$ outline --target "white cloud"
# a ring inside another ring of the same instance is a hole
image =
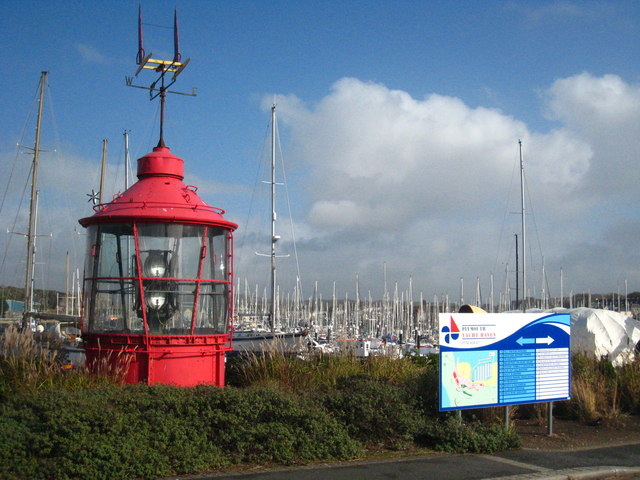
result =
[[[433,94],[422,100],[413,99],[407,93],[391,90],[379,84],[365,83],[355,79],[343,79],[335,84],[332,92],[312,110],[306,109],[297,99],[280,114],[291,127],[297,155],[312,167],[316,185],[312,190],[315,200],[309,219],[326,227],[334,220],[338,226],[349,220],[352,228],[380,227],[384,225],[392,228],[405,226],[419,218],[440,218],[466,210],[469,216],[495,210],[496,195],[508,185],[517,153],[517,140],[522,137],[531,155],[532,172],[537,172],[544,187],[574,188],[588,168],[591,152],[588,145],[566,131],[555,131],[548,134],[533,134],[520,122],[496,110],[468,107],[460,99]]]
[[[507,4],[507,8],[511,9],[521,16],[525,25],[531,28],[535,28],[543,26],[550,23],[563,22],[591,22],[611,16],[615,10],[615,5],[602,2],[589,2],[555,1],[541,6],[531,3],[513,3]]]
[[[636,174],[640,145],[640,84],[628,84],[616,75],[605,75],[601,77],[595,77],[587,73],[581,74],[555,81],[546,94],[548,116],[561,121],[571,133],[589,144],[595,154],[590,166],[588,182],[584,185],[587,195],[599,197],[610,193],[614,190],[628,194],[635,200],[640,199],[635,188],[640,177]]]
[[[108,63],[107,58],[96,48],[92,46],[80,43],[75,44],[76,49],[81,56],[83,60],[89,62],[89,63],[104,64]]]
[[[637,120],[638,109],[640,108],[640,85],[630,85],[624,82],[619,76],[610,74],[597,78],[585,72],[571,77],[556,80],[548,91],[547,99],[551,117],[561,120],[570,128],[595,133],[595,129],[604,127],[615,128],[626,125],[638,127],[637,123],[629,125],[630,121]]]
[[[436,290],[452,289],[460,276],[488,276],[490,271],[505,269],[502,249],[519,230],[520,216],[511,214],[519,209],[518,139],[523,139],[528,195],[529,228],[536,231],[548,269],[559,268],[574,246],[586,239],[594,243],[620,215],[612,212],[612,219],[593,221],[594,209],[613,208],[621,192],[636,200],[637,175],[633,173],[630,154],[637,158],[640,118],[639,89],[612,75],[597,78],[584,74],[556,81],[544,95],[547,110],[561,125],[551,132],[531,132],[523,122],[492,108],[470,108],[461,99],[434,94],[419,99],[380,84],[345,78],[335,83],[330,93],[311,107],[294,96],[278,97],[278,117],[290,127],[293,155],[311,171],[307,187],[313,201],[305,220],[308,245],[313,245],[309,268],[313,280],[353,274],[359,266],[371,270],[377,284],[383,260],[403,271],[402,278],[411,276]],[[594,279],[594,288],[605,287],[607,278]],[[594,265],[594,277],[603,272]],[[605,176],[604,166],[612,168]]]

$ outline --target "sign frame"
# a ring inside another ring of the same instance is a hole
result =
[[[439,387],[439,411],[447,411],[567,400],[571,398],[571,356],[570,313],[439,313],[440,376]]]

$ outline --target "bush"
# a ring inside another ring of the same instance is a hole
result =
[[[239,462],[275,462],[284,464],[319,459],[352,458],[362,452],[360,444],[348,436],[346,428],[317,408],[274,391],[261,389],[241,391],[232,388],[198,387],[194,389],[138,385],[125,387],[111,386],[82,391],[41,390],[15,396],[3,404],[0,419],[0,478],[112,479],[153,478],[177,474],[195,473]]]
[[[635,360],[623,366],[619,369],[621,405],[622,410],[634,414],[640,414],[640,356],[636,355]]]
[[[437,360],[428,363],[422,373],[418,376],[408,381],[406,386],[416,400],[418,408],[421,414],[427,417],[439,416],[439,366]]]
[[[421,418],[415,407],[415,403],[403,389],[382,380],[375,380],[365,376],[355,376],[341,379],[338,383],[336,389],[324,397],[323,404],[328,411],[338,420],[346,426],[350,435],[368,445],[383,445],[393,448],[399,448],[404,446],[413,439],[414,434],[419,430]]]
[[[490,453],[520,447],[522,442],[512,429],[507,430],[501,425],[487,426],[477,422],[464,423],[458,416],[451,415],[443,418],[429,420],[425,428],[416,438],[419,443],[438,451],[462,453]]]
[[[142,479],[197,473],[235,464],[268,463],[288,464],[326,459],[349,459],[362,455],[364,447],[398,449],[416,444],[446,452],[488,453],[520,446],[520,440],[512,430],[504,430],[499,409],[465,410],[461,416],[440,413],[438,409],[439,377],[437,358],[408,357],[403,359],[316,355],[304,360],[274,352],[228,362],[229,380],[238,387],[219,388],[210,386],[179,388],[167,386],[118,385],[104,377],[62,373],[47,362],[16,356],[6,343],[0,359],[0,478],[121,479]],[[640,360],[616,369],[609,362],[575,354],[572,362],[573,400],[556,404],[554,415],[564,412],[585,421],[613,417],[623,411],[633,413],[640,409]],[[542,406],[534,404],[510,411],[541,418]]]

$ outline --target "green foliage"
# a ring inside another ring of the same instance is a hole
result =
[[[321,410],[274,391],[261,389],[242,391],[231,388],[199,387],[191,389],[162,386],[125,386],[110,385],[81,391],[40,390],[15,396],[1,406],[0,427],[0,478],[112,479],[155,478],[171,475],[200,472],[239,462],[273,462],[285,464],[321,459],[352,458],[362,452],[359,442],[348,436],[346,428]]]
[[[39,289],[34,292],[36,303],[41,311],[45,311],[49,309],[55,309],[58,304],[58,298],[62,298],[64,296],[64,292],[59,292],[52,290],[41,290]],[[0,316],[5,316],[6,305],[5,300],[17,300],[22,301],[25,297],[24,288],[12,286],[0,286]]]
[[[405,384],[416,400],[417,407],[422,415],[427,417],[431,417],[439,415],[439,365],[437,360],[429,357],[429,361],[420,375],[409,380]]]
[[[347,426],[350,435],[365,443],[374,444],[382,443],[388,447],[397,448],[404,446],[412,440],[419,427],[420,417],[416,411],[415,402],[405,390],[387,382],[360,375],[344,378],[339,380],[335,390],[324,396],[323,403],[325,407],[334,417]]]
[[[202,472],[231,465],[261,463],[291,464],[326,459],[348,459],[362,455],[365,447],[397,449],[417,445],[448,452],[488,453],[520,446],[520,441],[513,431],[502,428],[497,414],[489,409],[466,411],[459,417],[438,412],[439,377],[437,357],[408,357],[400,360],[387,357],[356,358],[351,355],[333,356],[319,355],[304,359],[275,352],[229,360],[227,374],[233,386],[222,389],[210,386],[179,388],[167,386],[120,385],[106,377],[89,376],[86,372],[65,373],[56,368],[50,356],[29,347],[31,339],[5,339],[0,357],[0,479],[65,479],[147,479]],[[616,369],[609,362],[575,354],[572,362],[573,400],[556,403],[555,411],[583,419],[612,418],[622,412],[638,413],[640,394],[640,360]],[[9,341],[24,342],[20,351]]]
[[[424,429],[416,438],[419,443],[439,451],[462,453],[488,453],[521,447],[521,439],[511,430],[506,430],[503,426],[495,425],[485,425],[476,421],[467,423],[455,415],[449,415],[445,417],[435,418],[428,421]]]
[[[628,363],[620,368],[618,372],[620,380],[620,384],[621,406],[622,410],[634,414],[640,414],[640,358],[637,357],[633,362]]]
[[[350,458],[362,452],[359,443],[348,436],[346,428],[319,408],[300,399],[269,389],[250,389],[243,391],[227,389],[230,394],[216,410],[221,413],[215,420],[214,430],[224,431],[224,435],[220,440],[226,451],[235,452],[235,461],[274,461],[280,463],[307,461],[318,458]]]

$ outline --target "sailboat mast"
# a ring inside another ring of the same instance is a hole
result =
[[[275,332],[275,303],[276,281],[276,243],[279,238],[276,234],[276,218],[277,220],[275,201],[276,189],[275,169],[276,135],[276,127],[275,123],[276,119],[275,112],[276,106],[274,102],[271,111],[271,127],[272,125],[271,138],[271,222],[271,297],[270,310],[269,315],[272,333]]]
[[[69,315],[69,278],[70,270],[69,253],[67,250],[66,255],[66,260],[65,264],[66,268],[65,287],[65,312],[64,310],[65,315]]]
[[[522,273],[523,301],[522,306],[523,312],[526,311],[527,305],[527,295],[526,272],[526,231],[525,226],[526,222],[525,207],[525,196],[524,173],[524,166],[522,154],[522,141],[519,139],[520,176],[521,178],[521,217],[522,251]]]
[[[33,152],[32,178],[30,208],[28,232],[27,235],[27,262],[25,280],[25,305],[24,309],[25,313],[33,311],[33,276],[35,245],[36,213],[37,205],[37,175],[40,147],[40,138],[45,85],[48,72],[41,72],[40,91],[37,119],[35,141]],[[25,314],[23,321],[23,327],[28,327],[28,320]]]
[[[30,292],[30,296],[28,300],[28,303],[30,307],[30,311],[34,311],[35,282],[35,274],[36,256],[37,248],[36,244],[37,232],[37,220],[38,208],[39,192],[40,191],[36,190],[35,195],[35,205],[33,239],[32,259],[31,266],[31,270],[29,273],[30,282],[31,286]]]
[[[564,308],[564,301],[563,282],[563,270],[561,266],[560,271],[560,307],[563,308]]]
[[[519,259],[518,238],[518,234],[515,234],[515,279],[516,297],[515,308],[517,309],[521,308],[519,293]]]

